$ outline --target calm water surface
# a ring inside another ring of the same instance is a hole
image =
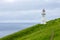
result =
[[[5,36],[13,33],[23,29],[27,28],[36,24],[38,23],[0,23],[0,37],[4,37]]]

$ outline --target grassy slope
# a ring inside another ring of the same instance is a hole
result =
[[[23,30],[15,33],[2,38],[0,40],[50,40],[52,32],[53,30],[54,32],[54,40],[60,40],[60,18],[54,20],[52,20],[48,22],[46,22],[48,23],[44,25],[42,24],[38,24],[29,28]]]

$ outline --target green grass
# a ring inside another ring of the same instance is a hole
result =
[[[54,32],[54,36],[53,40],[60,40],[60,18],[53,20],[47,22],[47,24],[37,24],[29,28],[27,28],[25,29],[12,34],[4,37],[0,39],[1,40],[50,40],[52,32],[53,30]]]

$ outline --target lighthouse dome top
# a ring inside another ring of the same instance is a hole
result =
[[[45,16],[46,15],[45,10],[44,8],[42,11],[42,16]]]
[[[41,10],[44,12],[45,12],[45,9]]]

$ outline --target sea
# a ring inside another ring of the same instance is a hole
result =
[[[4,37],[5,36],[9,35],[22,30],[32,26],[37,24],[39,23],[0,23],[0,38]]]

